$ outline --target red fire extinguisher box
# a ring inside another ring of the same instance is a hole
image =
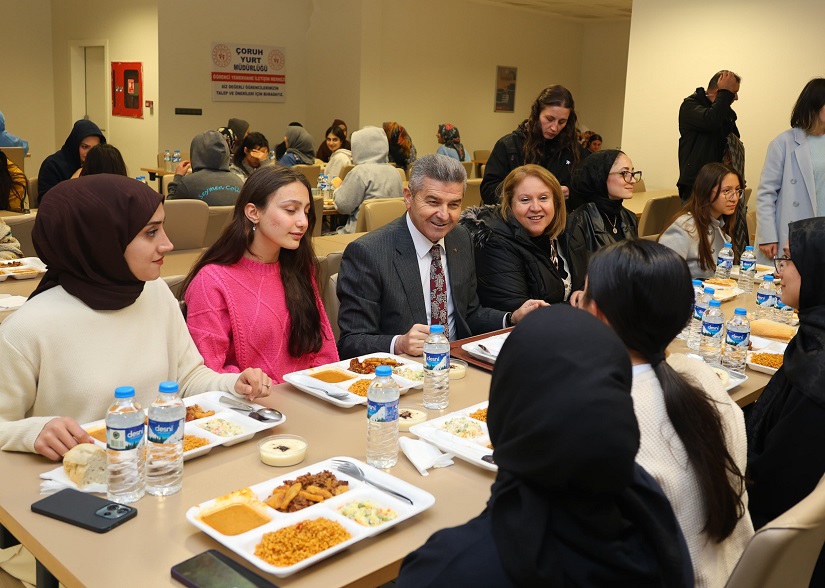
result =
[[[143,99],[142,62],[112,62],[111,78],[112,88],[112,114],[116,116],[122,116],[138,118],[143,118]]]

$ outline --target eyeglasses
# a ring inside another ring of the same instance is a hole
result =
[[[637,182],[641,180],[642,176],[642,170],[638,170],[633,172],[627,171],[610,172],[608,175],[621,175],[623,179],[626,183],[631,183],[631,178]]]
[[[731,202],[738,199],[741,199],[744,193],[743,189],[732,190],[728,189],[729,190],[724,190],[719,193],[728,201]]]
[[[781,274],[787,265],[789,263],[793,263],[793,260],[788,256],[778,256],[773,258],[774,263],[777,274]]]

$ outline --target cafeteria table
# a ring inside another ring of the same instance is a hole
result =
[[[636,215],[637,219],[641,217],[642,213],[647,202],[654,199],[661,198],[673,195],[678,195],[678,190],[674,189],[669,189],[651,190],[633,193],[632,198],[624,201],[623,206]]]
[[[313,237],[312,241],[315,254],[320,257],[334,253],[342,253],[348,244],[366,234],[366,232],[358,232],[360,233],[342,234],[333,234],[317,237]]]

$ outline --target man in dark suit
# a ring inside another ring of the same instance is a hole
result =
[[[542,301],[529,300],[512,314],[482,307],[477,298],[474,253],[469,233],[458,224],[466,181],[465,169],[458,161],[442,155],[427,155],[415,161],[408,186],[403,190],[407,214],[349,244],[342,257],[337,288],[340,305],[338,321],[341,333],[338,346],[342,359],[379,351],[421,355],[431,322],[443,323],[451,339],[459,339],[513,325],[533,309],[546,304]],[[433,300],[436,306],[436,320],[431,320]],[[437,285],[446,291],[438,294]]]

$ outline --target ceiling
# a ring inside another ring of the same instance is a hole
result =
[[[591,21],[614,19],[629,19],[632,11],[632,0],[519,0],[469,0],[477,3],[530,11],[555,16]]]

